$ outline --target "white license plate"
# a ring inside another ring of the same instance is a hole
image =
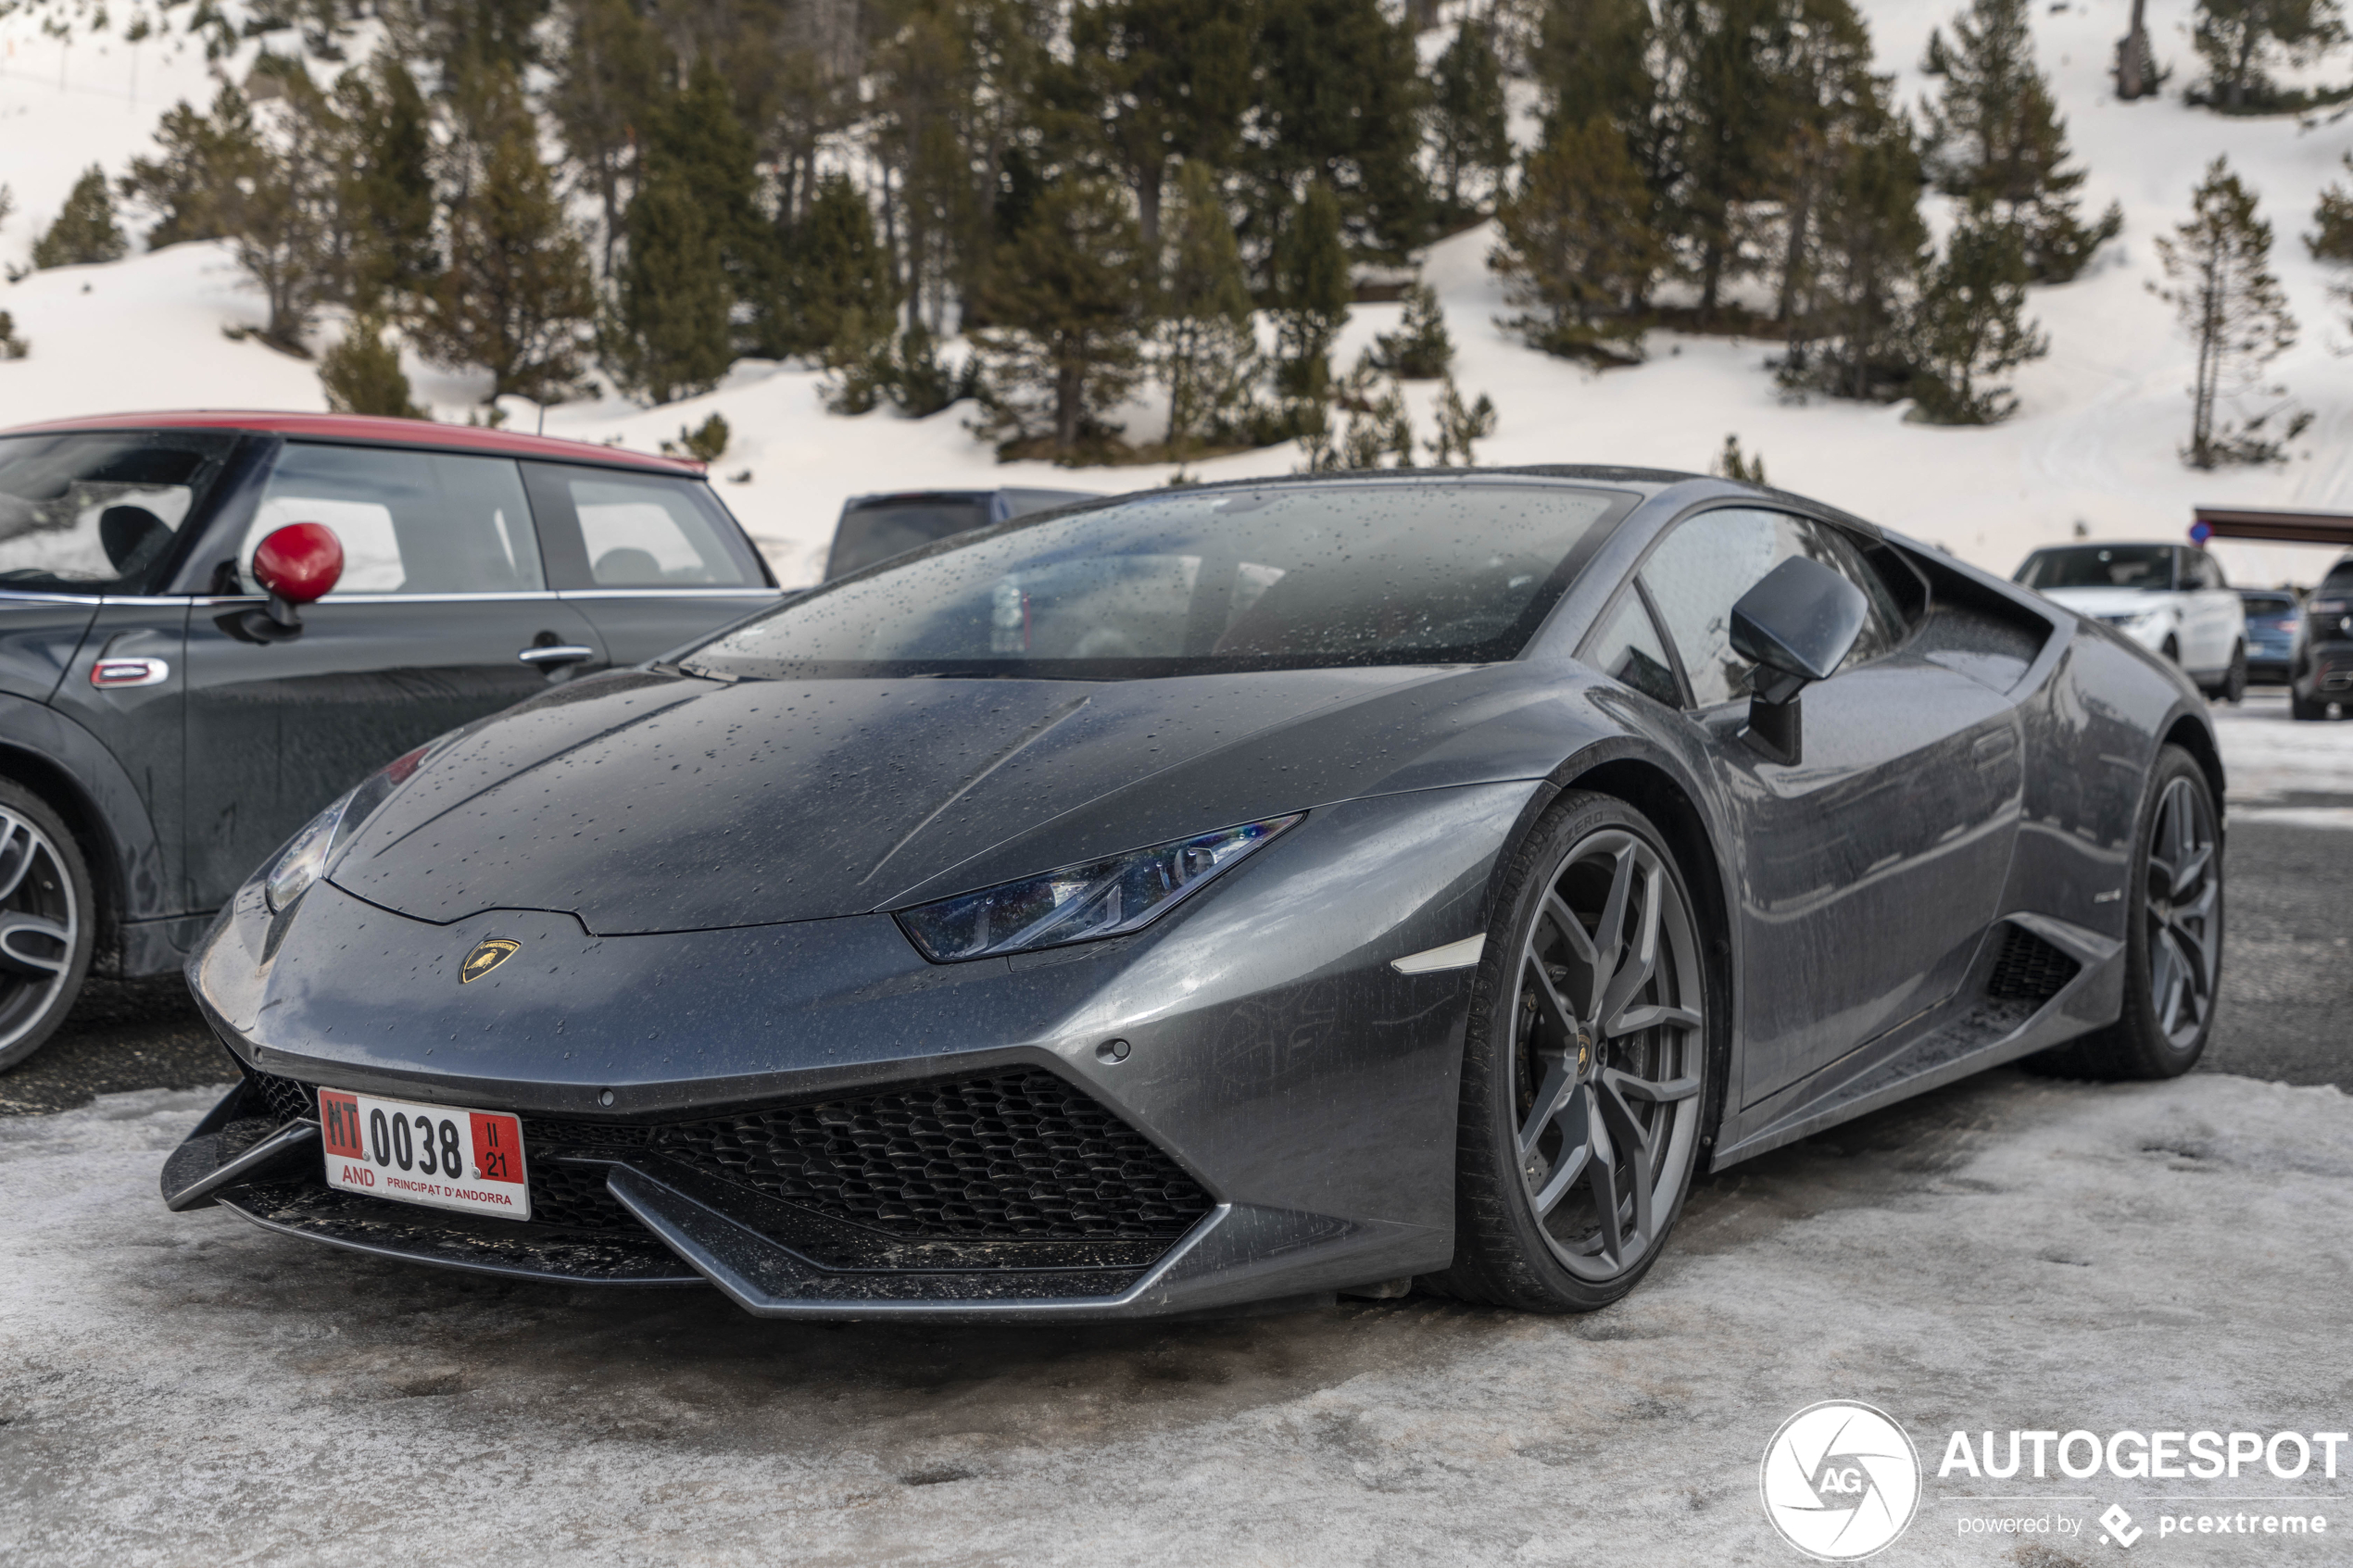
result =
[[[522,1221],[531,1217],[520,1121],[516,1116],[392,1100],[322,1087],[318,1091],[327,1181],[333,1187],[384,1198]]]

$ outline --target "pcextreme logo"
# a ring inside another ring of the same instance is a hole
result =
[[[1895,1541],[1911,1523],[1921,1495],[1921,1466],[1912,1440],[1892,1418],[1869,1404],[1832,1400],[1807,1407],[1784,1423],[1768,1444],[1760,1469],[1760,1489],[1766,1514],[1781,1537],[1801,1552],[1821,1561],[1846,1562],[1869,1557]]]

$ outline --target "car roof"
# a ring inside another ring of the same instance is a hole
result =
[[[178,429],[221,430],[436,450],[598,464],[699,478],[707,471],[701,463],[588,443],[482,427],[381,417],[263,410],[196,409],[110,414],[42,422],[0,430],[0,435]]]

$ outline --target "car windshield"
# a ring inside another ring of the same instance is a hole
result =
[[[2248,594],[2243,596],[2247,613],[2251,615],[2286,617],[2296,613],[2296,602],[2292,596],[2282,594]]]
[[[2353,594],[2353,561],[2347,561],[2333,567],[2314,591],[2316,595],[2341,596]]]
[[[1433,481],[1312,484],[1154,493],[1080,512],[1004,523],[819,589],[689,655],[689,671],[742,677],[978,675],[1109,680],[1272,669],[1493,661],[1515,658],[1567,584],[1576,550],[1628,495],[1555,484]]]
[[[850,505],[840,519],[827,563],[826,577],[841,577],[949,536],[985,526],[990,520],[986,497],[950,495],[882,496]]]
[[[236,438],[226,432],[175,431],[0,436],[0,590],[79,594],[139,591],[146,586],[182,527],[217,477]]]
[[[2084,546],[2035,552],[2020,570],[2018,579],[2023,585],[2039,590],[2112,587],[2167,592],[2173,587],[2174,550],[2165,546]]]

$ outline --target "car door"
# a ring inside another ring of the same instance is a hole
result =
[[[679,476],[587,465],[531,461],[522,465],[555,587],[598,628],[613,664],[631,665],[694,642],[783,598],[757,551],[704,483]]]
[[[2012,849],[2022,766],[2018,719],[2008,699],[1951,669],[1907,652],[1902,602],[1851,534],[1818,521],[1758,508],[1725,508],[1682,519],[1663,537],[1638,571],[1680,669],[1690,720],[1704,731],[1736,832],[1739,917],[1743,922],[1743,1109],[1799,1085],[1915,1020],[1951,994],[1968,972],[1985,927],[1994,919]],[[1771,760],[1743,738],[1752,667],[1730,648],[1730,609],[1737,599],[1782,559],[1810,557],[1852,578],[1870,600],[1869,620],[1851,656],[1835,674],[1802,694],[1802,759],[1793,766]]]
[[[2218,561],[2201,548],[2185,552],[2192,569],[2196,617],[2199,630],[2199,655],[2189,666],[2203,671],[2227,670],[2231,663],[2233,651],[2245,638],[2245,608],[2235,590],[2230,588]]]
[[[550,589],[517,464],[506,458],[290,441],[278,451],[254,505],[208,541],[241,591],[199,600],[187,630],[186,834],[193,908],[216,906],[308,818],[375,768],[428,739],[608,663],[599,633],[586,617]],[[302,611],[302,634],[289,641],[256,641],[241,621],[261,600],[250,573],[253,549],[271,531],[295,521],[324,522],[345,547],[345,571],[333,593]]]

